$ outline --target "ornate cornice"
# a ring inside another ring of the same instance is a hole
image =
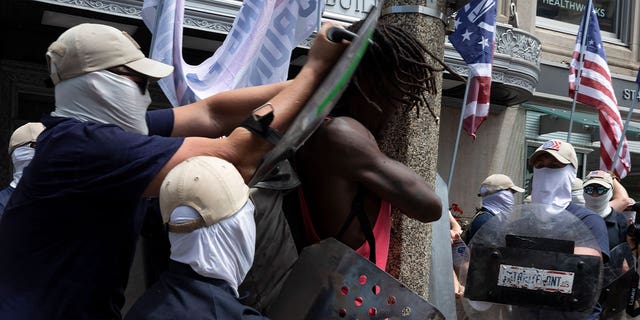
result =
[[[530,34],[518,29],[514,29],[510,27],[498,26],[498,33],[496,39],[496,43],[495,52],[504,54],[512,57],[521,59],[532,63],[539,67],[541,55],[541,42],[536,38]]]
[[[509,25],[497,24],[495,48],[492,75],[492,82],[501,84],[500,90],[508,90],[510,94],[502,96],[514,97],[508,101],[504,101],[504,105],[509,105],[523,101],[529,98],[534,91],[538,83],[540,70],[541,52],[541,42],[534,36],[522,30],[513,28]],[[468,76],[468,67],[464,61],[452,45],[447,42],[445,46],[445,62],[456,72],[464,76]]]

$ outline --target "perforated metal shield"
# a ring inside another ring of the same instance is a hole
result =
[[[444,319],[443,315],[433,306],[375,265],[335,239],[330,238],[304,249],[294,267],[269,315],[274,320],[317,319],[432,319]]]
[[[357,34],[358,36],[348,47],[313,95],[307,102],[291,125],[275,147],[265,155],[262,162],[250,180],[249,186],[253,186],[264,178],[273,168],[277,163],[293,154],[313,133],[321,124],[323,120],[333,108],[345,89],[367,48],[377,23],[380,12],[379,7],[373,5]]]

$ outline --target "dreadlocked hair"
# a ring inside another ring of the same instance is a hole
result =
[[[368,47],[352,79],[352,83],[364,97],[367,97],[360,86],[361,79],[388,79],[392,81],[375,81],[376,90],[381,94],[401,103],[407,113],[415,105],[418,118],[422,107],[426,107],[437,123],[439,119],[428,102],[428,94],[437,94],[436,72],[441,72],[443,68],[437,68],[428,63],[424,55],[425,52],[443,65],[444,63],[439,60],[412,35],[398,27],[383,21],[379,21],[372,35],[372,42]],[[356,32],[362,25],[363,21],[357,21],[346,29]],[[380,110],[382,109],[374,102],[368,99],[368,102]],[[401,93],[402,97],[397,97],[397,92]]]

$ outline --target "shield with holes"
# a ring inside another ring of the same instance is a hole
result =
[[[250,180],[248,186],[253,186],[260,181],[281,161],[292,155],[318,128],[340,98],[357,67],[369,44],[380,13],[379,7],[372,6],[356,37],[347,48],[313,95],[307,102],[280,140],[271,151],[264,156],[260,165]]]
[[[333,238],[329,238],[304,249],[284,285],[278,299],[268,315],[272,319],[292,320],[301,319],[313,320],[342,319],[444,319],[443,315],[435,307],[388,274],[350,248]]]
[[[593,312],[601,286],[601,269],[600,246],[590,229],[575,215],[567,211],[555,212],[545,205],[529,204],[514,207],[512,212],[504,212],[493,217],[480,228],[470,243],[470,260],[468,266],[460,276],[461,282],[465,284],[465,290],[463,302],[466,314],[473,319],[586,319]]]

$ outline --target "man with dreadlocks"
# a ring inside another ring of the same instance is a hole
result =
[[[437,118],[428,104],[426,95],[435,93],[435,73],[440,71],[429,64],[423,55],[428,50],[415,38],[400,28],[380,20],[372,36],[373,44],[369,46],[347,89],[329,117],[295,154],[294,165],[301,181],[297,194],[297,204],[284,208],[299,249],[329,237],[336,238],[376,264],[380,269],[385,270],[391,229],[391,206],[398,208],[406,215],[422,222],[432,222],[441,216],[441,202],[431,186],[420,176],[403,164],[390,158],[380,150],[376,141],[390,118],[395,112],[409,112],[412,106],[427,106],[436,122]],[[358,30],[362,23],[356,23],[348,28],[352,31]]]

